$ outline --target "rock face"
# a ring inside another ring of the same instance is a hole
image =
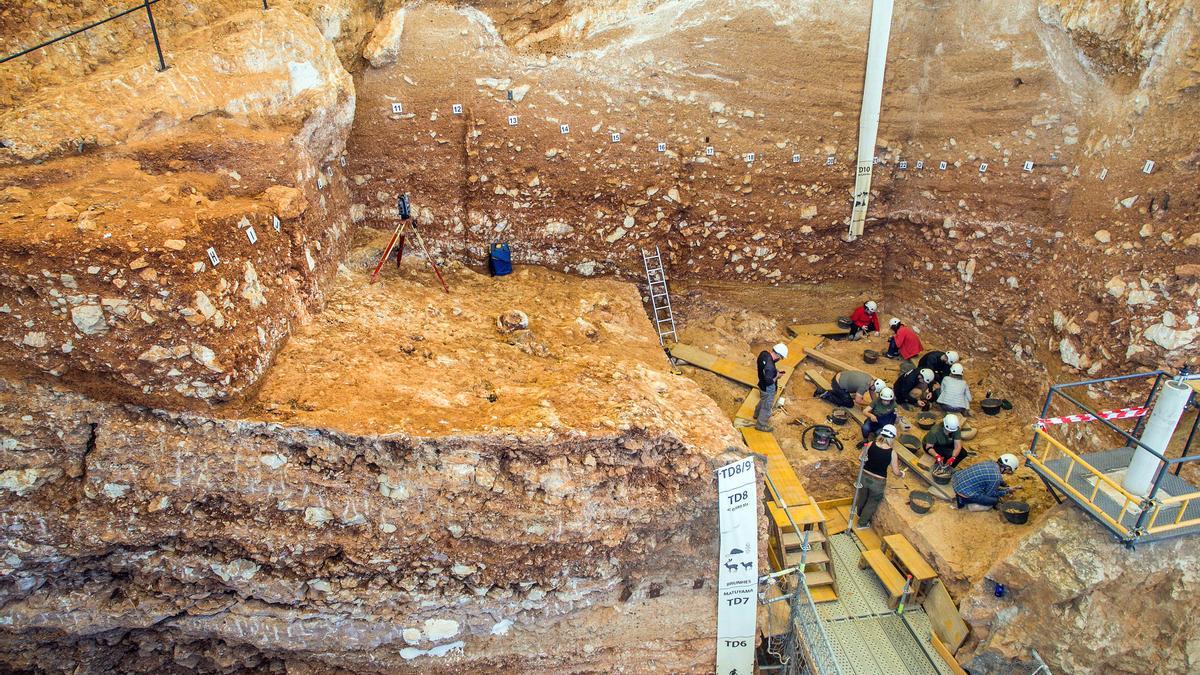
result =
[[[368,291],[365,272],[342,281],[325,314],[282,352],[259,398],[222,414],[177,413],[99,401],[62,389],[15,379],[0,379],[0,509],[3,513],[0,662],[15,670],[57,664],[145,671],[288,668],[313,673],[336,668],[362,672],[641,671],[711,672],[715,632],[716,520],[712,473],[735,438],[722,413],[689,380],[670,375],[633,287],[609,281],[572,282],[562,276],[514,275],[501,291],[510,302],[541,301],[524,339],[497,335],[490,312],[496,285],[470,271],[448,270],[453,299],[435,285],[391,277]],[[578,311],[602,334],[595,342],[577,329]],[[413,265],[403,276],[424,279],[426,268]],[[531,388],[528,377],[561,385]],[[528,346],[540,342],[554,346],[550,354]]]
[[[1068,504],[1055,509],[988,572],[988,581],[981,582],[960,605],[979,642],[965,666],[973,672],[1028,673],[1038,666],[1029,654],[1034,648],[1054,672],[1157,673],[1194,673],[1200,666],[1200,655],[1194,638],[1200,631],[1200,621],[1191,600],[1200,589],[1200,550],[1193,539],[1185,538],[1147,544],[1132,552],[1122,547],[1078,509]],[[1007,595],[999,600],[993,593],[993,581],[1006,585]]]

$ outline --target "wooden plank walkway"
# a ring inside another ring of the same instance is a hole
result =
[[[694,346],[675,342],[670,349],[671,356],[701,368],[723,376],[736,382],[752,387],[757,387],[757,372],[755,367],[745,365],[709,354]]]
[[[910,468],[914,473],[928,484],[928,491],[936,497],[946,501],[954,501],[954,492],[949,485],[941,485],[933,481],[931,473],[920,461],[918,457],[901,444],[897,443],[893,445],[893,450],[900,460]]]
[[[824,323],[818,323],[798,325],[791,325],[786,328],[792,336],[797,336],[805,334],[835,337],[848,335],[849,330],[841,327],[835,322],[826,322]]]

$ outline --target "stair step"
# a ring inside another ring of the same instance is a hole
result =
[[[831,587],[834,582],[833,576],[828,571],[817,571],[809,573],[806,571],[805,576],[806,582],[811,591],[813,587],[830,585]]]
[[[803,542],[803,535],[792,532],[782,532],[781,542],[785,551],[789,551],[794,548],[799,549]],[[818,544],[826,542],[825,534],[815,529],[808,532],[808,540],[811,548]]]
[[[905,579],[882,551],[878,550],[867,550],[862,553],[862,561],[871,567],[890,595],[894,599],[900,598],[904,591]]]
[[[829,555],[824,550],[817,549],[810,550],[805,558],[806,565],[824,564],[830,561]],[[796,566],[800,564],[803,551],[795,551],[786,554],[785,561],[788,566]]]
[[[831,585],[824,585],[814,588],[810,587],[809,593],[812,598],[814,603],[818,603],[829,602],[837,600],[838,596],[834,589]]]

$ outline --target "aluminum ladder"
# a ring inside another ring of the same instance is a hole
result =
[[[668,347],[667,338],[669,336],[672,343],[678,342],[673,314],[671,306],[665,271],[663,267],[660,249],[656,246],[652,255],[644,249],[641,250],[649,291],[651,303],[653,309],[652,318],[662,346]]]

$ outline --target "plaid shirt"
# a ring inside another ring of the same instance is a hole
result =
[[[984,497],[1000,497],[1007,493],[1007,488],[1003,480],[1001,472],[997,463],[993,461],[984,461],[958,471],[953,475],[952,484],[954,491],[965,498]]]

